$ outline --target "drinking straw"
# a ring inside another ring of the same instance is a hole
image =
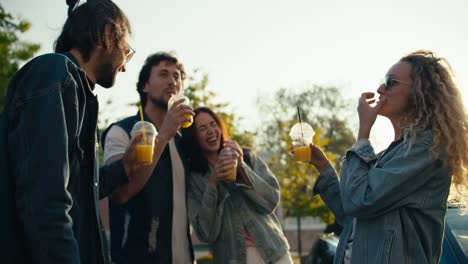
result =
[[[302,120],[299,106],[297,106],[297,112],[299,120],[300,124],[299,122],[301,132],[301,136],[303,143],[304,141],[304,139],[302,125]]]
[[[141,104],[139,104],[139,109],[140,117],[142,122],[143,130],[144,141],[145,145],[147,143],[146,132],[146,127],[144,123],[143,112]]]

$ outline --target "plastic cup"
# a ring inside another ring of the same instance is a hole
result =
[[[152,123],[147,121],[138,121],[133,127],[131,133],[131,138],[135,137],[139,133],[145,133],[137,143],[136,148],[136,159],[138,163],[148,164],[152,163],[153,159],[154,147],[155,138],[158,134],[156,129]]]
[[[222,158],[230,157],[229,158],[234,160],[235,161],[235,165],[230,173],[228,178],[224,180],[227,182],[235,182],[237,177],[237,163],[239,155],[238,154],[233,148],[229,147],[225,147],[220,151],[219,156],[220,160]]]
[[[168,102],[168,109],[170,109],[175,101],[177,101],[181,99],[186,99],[180,104],[185,105],[189,105],[190,103],[190,99],[182,94],[176,94],[171,97]],[[181,125],[182,128],[186,128],[191,126],[193,122],[193,116],[190,114],[184,114],[184,117],[189,118],[190,118],[190,121],[184,121]]]
[[[312,143],[313,135],[314,137],[315,132],[311,126],[308,123],[302,122],[300,123],[296,123],[291,129],[289,135],[292,141],[293,147],[292,153],[294,157],[297,161],[308,162],[311,160],[311,150],[309,145]]]

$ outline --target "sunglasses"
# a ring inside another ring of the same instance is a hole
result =
[[[126,42],[124,41],[127,46],[128,52],[127,50],[126,57],[126,63],[131,60],[131,59],[134,55],[136,51]]]
[[[384,85],[385,89],[388,90],[397,83],[410,84],[410,82],[407,82],[396,79],[391,75],[387,75],[385,78]]]

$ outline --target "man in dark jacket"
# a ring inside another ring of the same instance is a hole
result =
[[[97,205],[99,198],[107,195],[120,184],[128,182],[127,172],[133,169],[134,144],[129,147],[122,160],[108,165],[98,170],[96,155],[98,102],[93,90],[96,84],[106,88],[112,87],[118,72],[125,71],[125,65],[134,52],[128,44],[130,26],[125,14],[110,0],[90,1],[76,7],[78,1],[66,0],[69,7],[68,16],[62,31],[55,44],[55,53],[36,57],[19,70],[12,79],[5,99],[6,105],[0,119],[0,202],[2,213],[0,220],[0,263],[109,263],[109,255]]]

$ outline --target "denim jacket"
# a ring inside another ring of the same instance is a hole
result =
[[[249,165],[243,162],[243,166],[253,187],[248,187],[238,184],[232,184],[218,183],[215,189],[208,184],[210,170],[203,174],[192,171],[188,196],[189,217],[193,227],[199,239],[210,244],[214,257],[214,263],[227,264],[237,264],[246,263],[245,229],[249,232],[254,241],[255,246],[263,256],[267,263],[274,263],[288,252],[289,246],[274,212],[279,203],[280,196],[279,185],[275,177],[262,160],[249,151],[244,151],[244,156],[248,155]]]
[[[395,141],[382,153],[375,155],[372,147],[368,142],[360,146],[355,146],[346,153],[339,182],[334,169],[330,166],[321,172],[313,190],[313,194],[320,194],[327,205],[335,214],[337,220],[344,225],[335,257],[334,263],[339,264],[343,263],[347,243],[352,230],[354,217],[356,221],[352,248],[351,264],[398,263],[438,263],[440,258],[446,208],[446,204],[451,182],[450,171],[439,159],[435,159],[430,150],[433,143],[433,135],[431,129],[418,134],[411,149],[407,150],[409,138],[405,141],[401,138]]]
[[[65,54],[46,54],[32,60],[19,70],[11,80],[5,101],[6,105],[0,119],[0,202],[3,213],[0,219],[0,258],[2,263],[108,263],[109,259],[107,247],[97,205],[99,198],[108,194],[119,184],[126,180],[125,174],[119,172],[122,164],[116,163],[101,169],[101,182],[98,175],[98,165],[96,160],[98,99],[93,95],[85,73],[71,54]],[[112,177],[106,177],[112,173]]]

